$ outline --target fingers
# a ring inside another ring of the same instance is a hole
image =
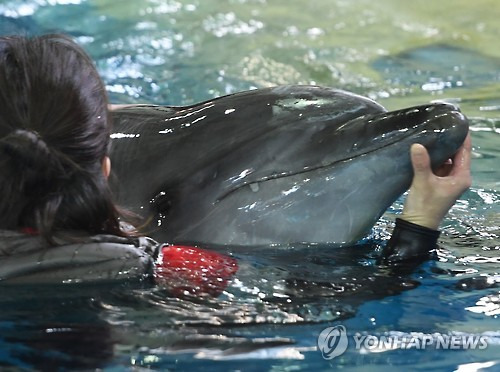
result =
[[[463,161],[462,166],[466,179],[464,179],[464,188],[467,189],[472,186],[472,181],[470,169],[471,163],[472,142],[471,139],[470,132],[469,132],[464,143],[464,149],[465,149]]]
[[[470,133],[468,133],[465,140],[463,145],[462,156],[459,166],[462,168],[466,169],[470,169],[471,153],[472,146]]]
[[[459,150],[456,154],[454,158],[454,166],[450,175],[455,176],[470,177],[471,149],[471,138],[469,132],[463,144]]]
[[[472,147],[470,134],[468,133],[462,145],[454,156],[451,164],[443,164],[434,173],[431,167],[430,157],[425,147],[420,144],[413,144],[410,149],[412,166],[414,171],[414,175],[413,184],[423,186],[430,182],[446,182],[451,184],[457,191],[464,192],[471,184],[470,166],[471,158],[471,147]]]
[[[431,172],[430,159],[427,151],[423,145],[419,144],[413,144],[410,150],[412,166],[414,171],[415,177],[419,177],[426,176]]]
[[[437,176],[442,178],[447,176],[450,175],[454,165],[450,158],[448,160],[436,169],[434,170],[434,174]]]

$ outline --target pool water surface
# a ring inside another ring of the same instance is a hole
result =
[[[320,0],[309,2],[290,0],[0,0],[0,34],[35,34],[61,31],[72,36],[94,57],[113,103],[150,103],[168,105],[187,105],[238,91],[284,84],[314,84],[349,90],[376,100],[390,110],[441,100],[457,104],[470,119],[473,144],[473,185],[459,200],[444,221],[436,259],[424,263],[414,272],[388,272],[375,264],[374,258],[390,235],[395,215],[402,209],[403,197],[393,204],[365,240],[347,250],[305,245],[278,249],[238,250],[235,254],[242,264],[237,277],[219,298],[175,298],[161,288],[117,284],[96,288],[69,284],[51,288],[37,287],[4,288],[0,302],[0,367],[52,370],[101,368],[110,371],[150,369],[157,370],[352,370],[386,371],[407,368],[421,370],[500,371],[500,88],[499,7],[495,0],[429,2],[416,0],[411,3],[393,0],[368,1]],[[486,348],[394,346],[356,348],[355,337],[435,339],[441,335],[480,338],[488,343]],[[346,352],[332,359],[325,359],[318,347],[318,336],[326,327],[345,326],[349,343]]]

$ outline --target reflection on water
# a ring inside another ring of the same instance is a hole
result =
[[[500,107],[500,49],[496,47],[500,36],[496,0],[413,1],[383,0],[379,1],[203,0],[0,0],[0,33],[33,33],[64,31],[74,36],[94,57],[114,103],[144,102],[184,105],[236,91],[279,84],[316,84],[346,89],[374,98],[391,110],[436,100],[454,101],[470,117],[474,149],[473,186],[454,207],[445,222],[436,259],[408,272],[395,272],[374,264],[377,250],[390,233],[393,216],[401,207],[402,199],[397,201],[375,227],[370,240],[351,250],[333,251],[316,247],[291,250],[236,252],[243,265],[236,279],[219,299],[173,298],[160,288],[120,289],[82,293],[80,298],[66,297],[75,290],[60,290],[46,300],[34,301],[32,292],[26,297],[3,294],[0,316],[0,365],[37,366],[41,369],[57,365],[70,367],[149,367],[159,369],[241,369],[242,360],[253,360],[248,366],[258,370],[349,368],[371,364],[376,368],[419,366],[451,370],[471,367],[471,361],[484,368],[497,368],[499,336],[500,178],[499,163]],[[363,354],[351,349],[341,358],[325,362],[316,348],[317,336],[327,325],[345,324],[348,331],[373,334],[459,332],[489,336],[489,349],[462,352],[402,350]]]
[[[500,59],[482,55],[477,51],[470,50],[444,44],[430,45],[411,50],[407,50],[395,56],[384,56],[377,59],[373,64],[374,68],[379,71],[393,84],[399,85],[403,84],[410,89],[416,87],[429,92],[441,92],[447,89],[458,88],[475,88],[500,81]]]

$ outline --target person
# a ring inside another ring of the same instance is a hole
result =
[[[110,143],[111,123],[105,87],[92,61],[84,51],[68,37],[61,35],[46,35],[32,38],[18,37],[0,37],[0,175],[0,192],[3,197],[0,201],[0,277],[3,282],[57,281],[114,279],[150,276],[167,287],[180,270],[186,273],[186,284],[173,288],[181,293],[194,283],[200,292],[216,296],[239,267],[233,258],[191,247],[178,247],[159,244],[139,234],[137,230],[125,227],[126,214],[115,205],[107,181],[112,166],[108,156]],[[444,165],[437,174],[433,173],[426,149],[415,144],[410,151],[415,174],[402,215],[383,254],[383,262],[388,263],[425,256],[436,244],[439,223],[458,197],[470,184],[470,136],[449,164]],[[206,281],[211,269],[218,278]]]
[[[0,228],[10,230],[34,227],[47,241],[52,242],[56,232],[83,230],[91,234],[106,233],[118,236],[129,236],[119,225],[119,212],[113,202],[106,178],[110,170],[107,155],[111,131],[105,88],[89,57],[70,40],[62,36],[43,36],[32,40],[19,37],[5,37],[0,40],[0,83],[2,88],[0,92],[0,138],[2,153],[0,160],[0,192],[5,196],[0,204]]]
[[[126,229],[120,221],[124,216],[114,203],[107,180],[110,170],[108,154],[111,129],[105,87],[88,55],[69,38],[62,35],[45,35],[31,39],[17,36],[0,38],[0,157],[0,192],[3,196],[0,202],[0,276],[3,282],[37,282],[65,280],[77,280],[81,277],[118,279],[122,277],[140,276],[149,269],[151,244],[134,240],[134,231]],[[136,250],[142,243],[144,250]],[[37,263],[38,269],[34,269],[33,263]]]

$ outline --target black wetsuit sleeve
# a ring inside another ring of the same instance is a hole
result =
[[[439,231],[431,229],[397,218],[393,233],[389,241],[382,251],[381,262],[385,264],[396,264],[402,262],[407,262],[412,261],[415,263],[424,261],[430,257],[430,252],[437,247],[437,243],[440,233]]]

